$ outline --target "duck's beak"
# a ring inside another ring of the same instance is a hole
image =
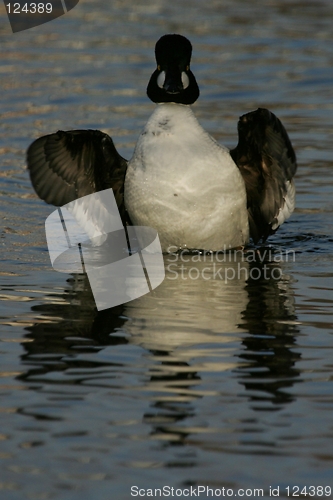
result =
[[[183,81],[182,83],[181,73],[178,68],[171,68],[166,71],[165,82],[164,80],[163,88],[167,93],[172,94],[178,94],[182,91],[184,90]]]

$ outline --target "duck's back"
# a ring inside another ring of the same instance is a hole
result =
[[[244,181],[228,150],[222,147],[207,133],[201,127],[189,107],[180,104],[166,103],[157,106],[140,136],[132,158],[129,164],[125,182],[125,204],[133,224],[154,227],[158,232],[164,251],[173,251],[177,248],[216,250],[235,248],[248,242],[248,221]]]

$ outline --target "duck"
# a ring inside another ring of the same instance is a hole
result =
[[[128,161],[119,154],[111,137],[100,130],[81,130],[59,131],[36,139],[27,149],[27,166],[32,184],[38,196],[49,204],[60,206],[87,195],[112,187],[123,225],[148,226],[156,229],[164,253],[184,250],[202,250],[215,252],[247,246],[251,240],[256,244],[266,241],[291,215],[295,207],[295,191],[294,176],[297,168],[296,155],[285,128],[274,113],[263,107],[242,115],[238,122],[238,145],[231,149],[219,144],[199,123],[191,108],[201,94],[196,79],[191,69],[192,43],[181,34],[166,34],[157,41],[155,48],[156,68],[151,75],[147,88],[147,97],[157,105],[138,138],[132,158]]]

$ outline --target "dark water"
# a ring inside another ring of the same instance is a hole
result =
[[[266,2],[191,0],[176,3],[159,0],[108,2],[84,0],[67,15],[46,25],[13,35],[1,6],[0,44],[1,119],[0,206],[0,293],[1,355],[0,499],[130,499],[132,486],[143,488],[175,487],[174,496],[185,498],[187,488],[202,486],[237,496],[239,488],[248,489],[247,496],[261,488],[268,499],[270,488],[280,486],[279,496],[287,497],[287,487],[306,486],[309,497],[327,497],[333,484],[333,320],[332,316],[333,108],[333,6],[331,1],[270,0]],[[230,148],[236,143],[236,125],[238,116],[257,107],[270,107],[284,122],[298,155],[297,208],[289,222],[259,250],[227,257],[223,262],[166,257],[167,278],[154,292],[122,306],[97,314],[87,280],[52,271],[46,247],[43,221],[54,209],[35,198],[25,167],[24,152],[34,137],[63,128],[99,128],[111,134],[120,152],[129,159],[140,130],[155,106],[145,96],[146,84],[154,67],[153,50],[155,41],[166,32],[179,32],[191,38],[194,48],[192,67],[201,88],[201,97],[193,108],[204,128]],[[212,498],[206,489],[199,498]]]

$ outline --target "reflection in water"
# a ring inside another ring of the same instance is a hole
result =
[[[24,343],[25,353],[22,357],[23,364],[34,365],[21,377],[26,380],[57,370],[64,371],[74,366],[84,368],[94,367],[94,363],[78,359],[76,355],[83,350],[93,352],[103,349],[107,345],[127,344],[125,337],[110,334],[120,328],[124,322],[122,315],[122,305],[97,314],[95,305],[89,283],[85,276],[78,274],[75,278],[68,280],[69,285],[62,298],[64,302],[59,302],[57,297],[57,302],[44,304],[31,308],[40,319],[34,326],[26,329],[31,332],[26,336],[33,341]]]
[[[32,340],[23,344],[25,352],[21,359],[28,369],[19,379],[29,382],[50,383],[64,383],[64,378],[54,378],[54,371],[67,375],[65,383],[97,385],[128,370],[128,363],[118,356],[97,358],[96,353],[110,346],[131,345],[143,348],[142,356],[137,356],[131,368],[137,377],[133,384],[140,384],[144,397],[148,397],[150,408],[143,414],[143,420],[151,426],[151,435],[165,442],[182,444],[189,434],[203,431],[186,423],[196,414],[196,401],[207,396],[218,396],[216,382],[212,391],[206,390],[203,378],[229,372],[234,373],[245,391],[235,396],[249,399],[254,410],[266,410],[279,409],[293,398],[286,390],[294,384],[300,374],[295,365],[300,356],[294,351],[297,328],[290,277],[282,274],[280,263],[266,260],[259,254],[249,262],[244,256],[215,260],[210,256],[180,259],[176,262],[166,255],[167,278],[156,290],[130,303],[97,313],[88,281],[83,275],[69,280],[61,302],[43,304],[33,308],[39,315],[40,322],[29,328],[27,337]],[[142,384],[142,362],[146,376]]]
[[[292,396],[283,390],[293,385],[300,372],[294,365],[301,355],[293,350],[295,343],[295,337],[299,331],[294,310],[294,303],[290,285],[290,276],[284,275],[277,281],[274,277],[276,273],[276,262],[262,263],[258,260],[250,265],[262,270],[265,265],[268,270],[267,279],[263,278],[263,271],[258,280],[249,279],[246,285],[249,300],[243,315],[242,327],[247,329],[250,335],[243,339],[242,344],[246,349],[239,357],[248,362],[247,366],[238,370],[241,375],[241,382],[250,394],[250,398],[253,402],[268,400],[277,405],[292,401]],[[274,408],[279,409],[281,405]]]

